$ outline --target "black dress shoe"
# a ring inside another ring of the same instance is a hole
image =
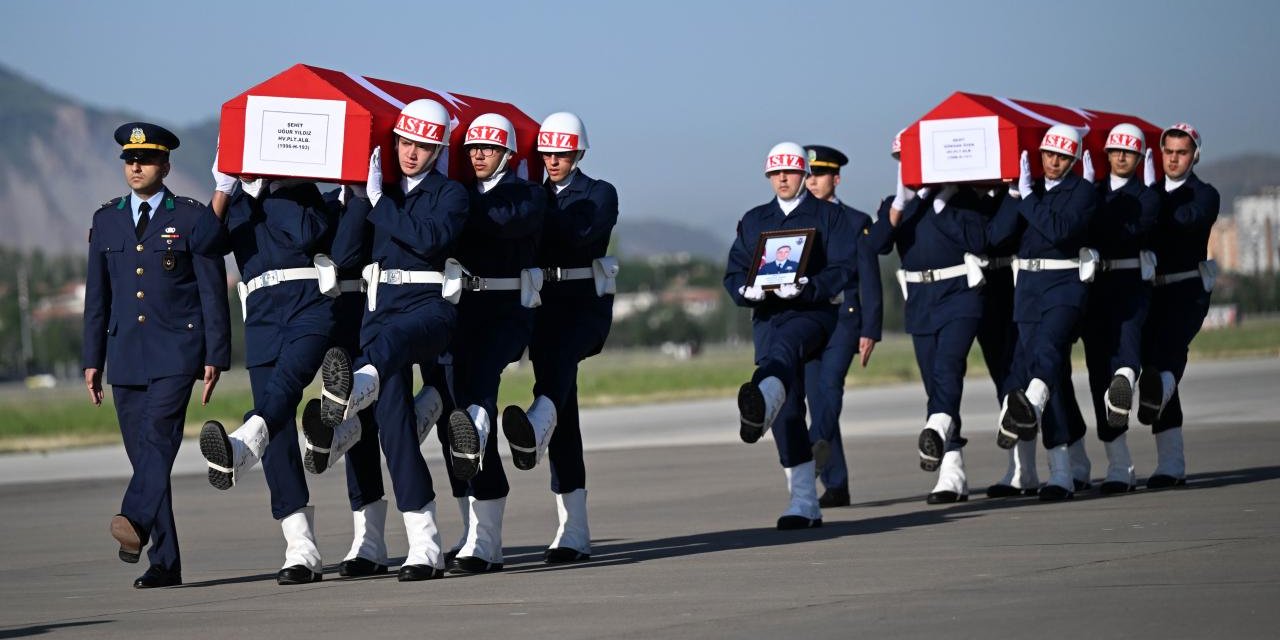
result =
[[[918,438],[918,452],[921,469],[927,472],[935,472],[940,465],[945,452],[945,444],[941,436],[935,429],[925,428],[921,432]]]
[[[451,572],[461,574],[471,574],[501,571],[504,565],[501,563],[491,563],[480,558],[474,557],[456,557],[454,566]]]
[[[1035,408],[1022,389],[1016,389],[1009,393],[1006,399],[1007,407],[997,434],[997,444],[999,448],[1007,450],[1014,447],[1019,440],[1028,441],[1032,440],[1038,435],[1039,423]]]
[[[849,506],[851,503],[850,495],[847,487],[833,487],[827,488],[819,500],[819,506],[822,508],[828,508]]]
[[[1092,484],[1088,481],[1084,481],[1073,479],[1073,485],[1074,491],[1079,492],[1086,491],[1092,489]]]
[[[339,575],[343,577],[364,577],[384,574],[388,572],[388,567],[384,564],[380,564],[362,557],[357,557],[350,560],[345,560],[339,564]]]
[[[548,548],[544,554],[544,562],[548,564],[555,564],[590,560],[590,555],[581,552],[571,548]]]
[[[399,570],[397,577],[398,581],[402,582],[421,581],[442,578],[444,575],[444,571],[428,565],[402,565]]]
[[[308,568],[302,565],[293,565],[280,570],[277,575],[277,581],[279,585],[286,585],[307,584],[321,581],[323,576],[321,572],[314,572]]]
[[[1137,488],[1125,481],[1105,481],[1100,485],[1099,492],[1102,495],[1112,495],[1121,494],[1134,491]]]
[[[1154,424],[1161,412],[1161,405],[1163,398],[1163,382],[1158,372],[1143,368],[1138,380],[1138,408],[1137,417],[1139,422],[1144,425]]]
[[[204,458],[210,463],[224,469],[234,468],[234,450],[224,427],[221,423],[215,420],[210,420],[205,423],[199,435],[199,447]],[[215,488],[221,490],[228,490],[234,485],[235,479],[233,473],[219,470],[209,466],[207,473],[208,482]]]
[[[965,502],[969,499],[967,494],[961,494],[951,491],[931,492],[926,498],[926,504],[948,504],[960,502]]]
[[[313,398],[305,404],[302,420],[302,428],[305,440],[309,446],[304,447],[304,453],[303,466],[306,471],[313,474],[323,473],[329,467],[329,450],[332,444],[334,430],[325,426],[322,415],[322,400]]]
[[[446,566],[452,566],[455,561],[460,549],[454,549],[445,553],[444,557]]]
[[[1028,497],[1037,495],[1040,489],[1036,488],[1021,489],[1005,484],[997,483],[992,485],[987,488],[986,493],[988,498]]]
[[[1051,502],[1069,500],[1073,498],[1073,492],[1065,488],[1051,484],[1046,484],[1039,492],[1039,500],[1045,502]]]
[[[1110,383],[1106,396],[1107,400],[1106,417],[1108,426],[1120,433],[1124,433],[1128,428],[1129,415],[1133,397],[1133,387],[1124,375],[1115,375]],[[1115,411],[1112,406],[1123,408],[1122,412]]]
[[[740,387],[738,398],[738,406],[740,414],[740,439],[746,443],[754,443],[762,437],[765,430],[764,424],[767,407],[763,394],[755,383],[747,382]]]
[[[1185,478],[1176,478],[1172,476],[1163,474],[1159,474],[1150,476],[1145,487],[1150,490],[1157,489],[1161,489],[1185,486],[1186,482]]]
[[[534,468],[538,462],[536,449],[537,445],[535,430],[524,410],[516,405],[509,405],[504,410],[502,416],[502,424],[503,432],[510,447],[513,465],[519,470],[529,470]]]
[[[136,579],[133,585],[136,589],[154,588],[181,585],[182,583],[181,574],[180,570],[169,570],[157,565],[152,565],[143,575]]]
[[[145,533],[138,525],[122,514],[118,514],[111,519],[109,530],[112,536],[119,544],[118,557],[126,563],[139,563],[141,548],[146,539]]]
[[[796,530],[821,527],[823,523],[821,518],[815,519],[811,519],[796,515],[787,515],[781,517],[777,520],[776,527],[779,530]]]

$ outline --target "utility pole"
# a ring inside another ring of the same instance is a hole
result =
[[[21,371],[24,381],[30,374],[30,367],[33,361],[33,345],[30,312],[29,285],[29,271],[25,259],[19,263],[17,275],[19,320],[20,326],[21,354]]]

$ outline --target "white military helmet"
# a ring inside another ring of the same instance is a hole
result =
[[[1128,123],[1122,123],[1117,125],[1109,132],[1104,149],[1109,150],[1114,149],[1142,154],[1145,149],[1145,138],[1143,132],[1135,125]]]
[[[557,112],[546,117],[541,124],[538,135],[537,144],[537,150],[541,152],[559,152],[576,151],[583,152],[588,149],[588,142],[585,127],[578,116],[569,112]]]
[[[469,126],[466,132],[463,145],[490,145],[503,147],[513,153],[517,151],[517,142],[515,129],[510,120],[500,114],[492,113],[487,113],[477,117]]]
[[[1197,130],[1191,125],[1184,122],[1180,122],[1169,127],[1164,130],[1161,135],[1160,140],[1161,147],[1163,148],[1165,137],[1172,131],[1181,131],[1191,138],[1195,148],[1193,159],[1193,164],[1199,161],[1201,149],[1201,137]]]
[[[450,118],[448,111],[439,103],[430,99],[418,99],[406,105],[402,110],[393,131],[400,136],[418,142],[441,145],[448,145]]]
[[[778,171],[801,171],[807,175],[811,173],[806,152],[799,144],[792,142],[783,142],[773,146],[767,156],[764,171],[766,175]]]
[[[1081,137],[1079,131],[1073,127],[1061,124],[1051,126],[1042,139],[1040,150],[1053,152],[1078,158],[1081,151]]]

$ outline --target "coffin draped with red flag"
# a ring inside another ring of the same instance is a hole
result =
[[[1161,175],[1158,143],[1161,129],[1139,117],[1103,111],[1064,107],[1015,99],[956,92],[901,132],[901,166],[903,183],[909,186],[963,182],[988,182],[1017,180],[1020,151],[1029,151],[1033,176],[1043,175],[1038,153],[1041,140],[1048,129],[1055,124],[1065,124],[1081,131],[1084,149],[1090,151],[1096,175],[1105,176],[1109,171],[1105,149],[1107,134],[1117,124],[1130,123],[1142,130],[1148,146],[1153,148],[1157,174]],[[1080,174],[1083,163],[1077,162],[1073,170]]]
[[[516,129],[518,152],[509,165],[534,182],[542,179],[542,165],[534,151],[539,123],[512,104],[389,81],[301,64],[297,64],[224,103],[221,112],[218,170],[233,175],[294,177],[335,182],[363,182],[367,179],[369,159],[374,146],[381,147],[383,178],[388,181],[400,177],[392,132],[402,106],[416,99],[434,99],[447,109],[453,121],[449,149],[437,165],[452,178],[470,182],[475,178],[461,145],[468,125],[479,115],[492,112],[508,117]]]

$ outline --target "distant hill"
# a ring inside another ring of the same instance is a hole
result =
[[[617,254],[627,257],[644,257],[687,253],[693,257],[720,262],[727,256],[732,235],[723,237],[703,228],[691,226],[676,222],[652,220],[628,220],[624,213],[613,233]]]
[[[1267,186],[1280,186],[1280,155],[1268,154],[1246,154],[1205,162],[1195,168],[1196,175],[1217,187],[1221,197],[1222,213],[1227,214],[1233,213],[1235,197],[1259,193],[1260,189]]]

